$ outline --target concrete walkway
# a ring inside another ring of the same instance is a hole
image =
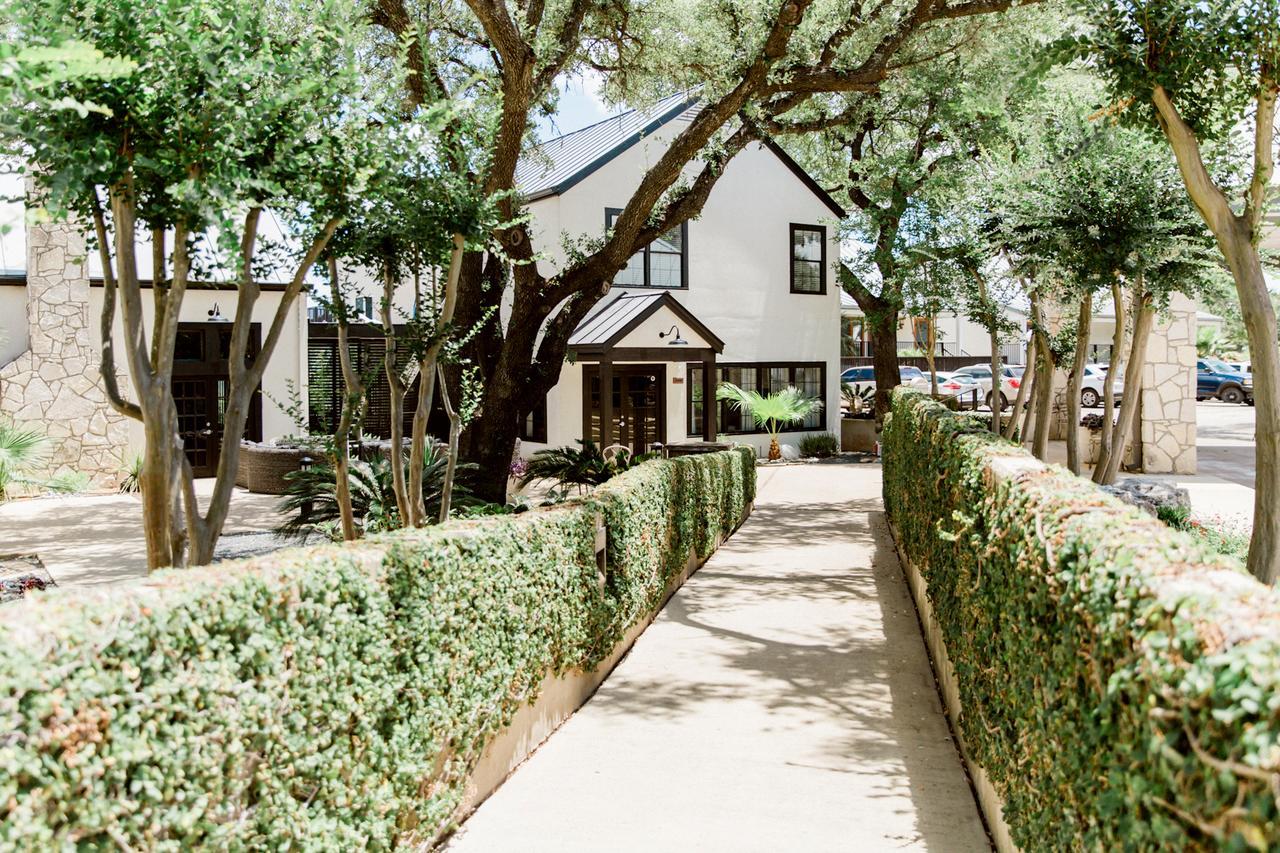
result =
[[[989,850],[988,840],[940,705],[914,611],[882,516],[879,466],[840,464],[761,469],[761,490],[753,516],[678,593],[588,704],[562,727],[474,814],[451,843],[452,851],[770,851]]]

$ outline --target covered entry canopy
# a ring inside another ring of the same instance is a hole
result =
[[[593,316],[583,321],[570,338],[567,352],[578,361],[599,363],[601,388],[611,388],[613,362],[703,362],[702,399],[708,401],[714,400],[715,356],[723,351],[724,342],[667,292],[619,295]],[[601,396],[601,445],[606,446],[612,443],[612,395],[604,392]],[[714,405],[706,405],[703,421],[703,440],[714,441],[717,429]]]

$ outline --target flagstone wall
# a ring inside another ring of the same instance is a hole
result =
[[[109,407],[99,379],[99,354],[90,336],[90,292],[85,239],[77,228],[61,223],[40,223],[27,226],[27,304],[28,349],[0,370],[0,416],[18,426],[33,429],[49,437],[50,444],[45,475],[67,471],[87,473],[99,487],[113,485],[123,475],[128,437],[125,419]]]

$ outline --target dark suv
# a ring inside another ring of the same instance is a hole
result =
[[[1197,360],[1197,383],[1196,400],[1216,398],[1224,402],[1237,404],[1243,402],[1254,405],[1252,377],[1250,373],[1240,372],[1225,362],[1212,358],[1202,358]]]

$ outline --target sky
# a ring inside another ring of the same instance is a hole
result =
[[[587,71],[579,75],[562,78],[559,85],[561,92],[556,117],[540,120],[537,127],[539,138],[545,140],[577,130],[624,111],[626,107],[612,107],[606,103],[601,93],[602,79],[597,72]]]

